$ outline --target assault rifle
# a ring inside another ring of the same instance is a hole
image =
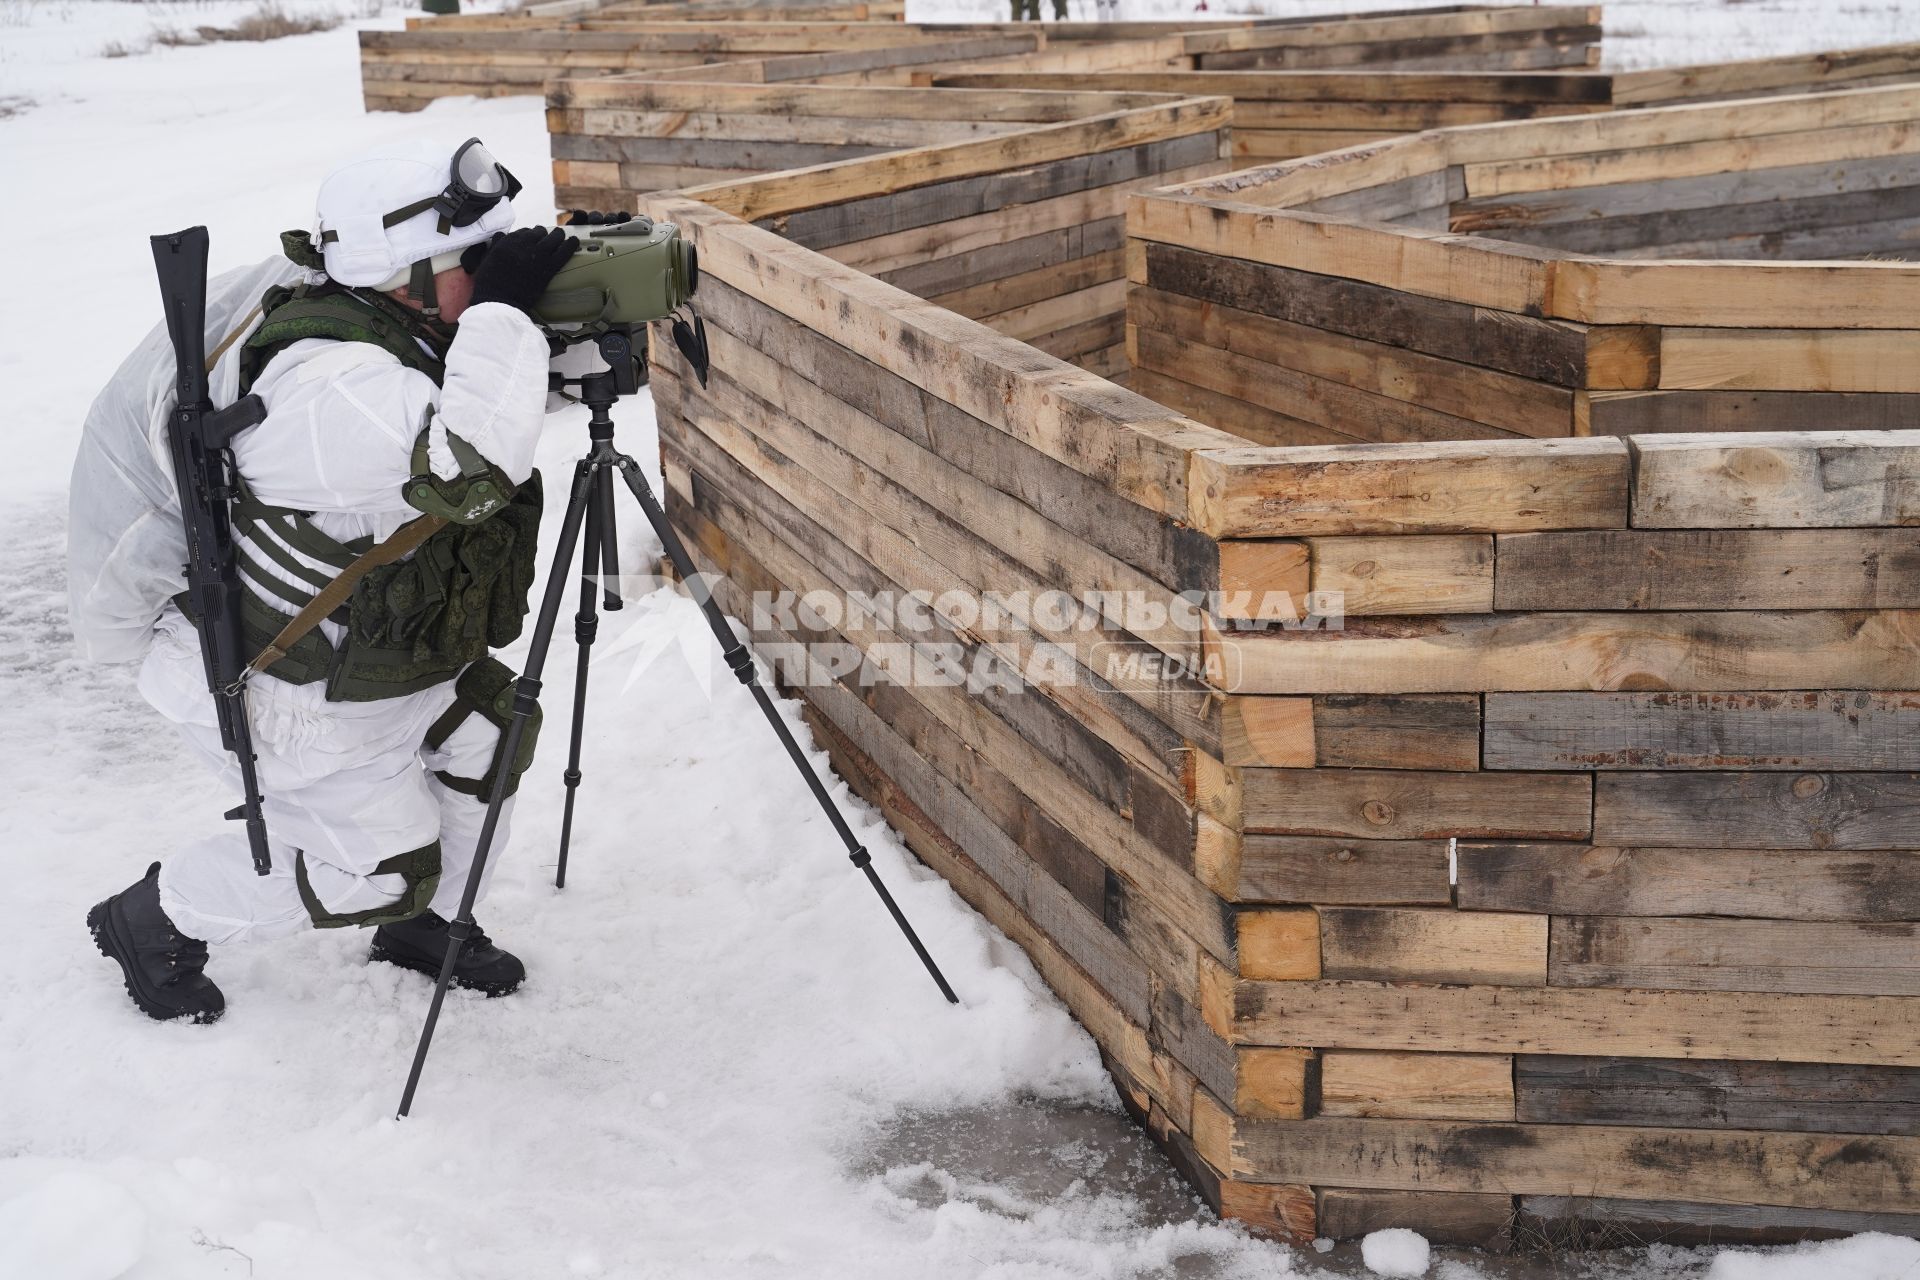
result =
[[[228,505],[234,495],[232,455],[227,447],[236,433],[265,419],[265,404],[254,394],[218,411],[211,405],[205,344],[206,281],[209,237],[204,225],[182,231],[150,238],[176,363],[177,404],[169,428],[170,451],[187,547],[185,606],[198,631],[209,688],[214,695],[222,743],[238,760],[244,795],[243,803],[224,816],[244,821],[256,874],[269,875],[271,862],[244,690],[245,657],[241,618],[241,592]]]

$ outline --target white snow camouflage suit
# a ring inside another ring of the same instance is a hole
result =
[[[219,943],[272,939],[312,923],[294,877],[297,850],[312,892],[330,914],[349,915],[390,906],[402,897],[404,880],[372,869],[390,857],[440,841],[442,873],[431,907],[451,919],[464,890],[485,808],[484,800],[447,787],[436,773],[477,782],[491,765],[500,730],[480,714],[468,714],[438,748],[425,744],[429,731],[455,701],[455,681],[372,702],[327,702],[325,681],[296,686],[263,673],[250,681],[248,701],[274,866],[270,877],[255,876],[239,825],[161,859],[160,901],[168,917],[189,937]],[[429,421],[429,460],[436,475],[451,478],[459,472],[445,437],[452,430],[516,485],[527,481],[547,404],[548,344],[526,314],[503,303],[479,303],[461,315],[441,386],[371,343],[300,339],[271,358],[252,387],[268,408],[265,420],[235,437],[233,452],[238,469],[258,502],[310,512],[311,523],[333,540],[384,539],[419,513],[401,499],[421,422]],[[221,743],[193,625],[169,604],[139,671],[139,689],[239,795],[238,767]],[[330,578],[334,570],[282,543],[266,555],[242,536],[248,588],[270,597],[274,583],[255,576],[267,572],[299,586],[274,560],[289,554]],[[506,840],[509,814],[504,813],[488,858],[490,872]],[[342,627],[323,620],[327,640],[338,644]]]

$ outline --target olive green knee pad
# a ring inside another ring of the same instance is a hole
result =
[[[396,874],[402,877],[405,885],[400,899],[393,904],[352,913],[332,913],[320,902],[310,884],[303,853],[296,858],[295,877],[299,895],[316,928],[333,928],[353,926],[377,926],[407,920],[424,912],[431,903],[442,874],[442,852],[440,842],[436,840],[429,845],[384,859],[368,875]]]
[[[500,745],[504,746],[506,729],[513,717],[515,674],[496,658],[488,657],[470,665],[459,677],[455,686],[455,701],[429,729],[424,744],[433,749],[441,748],[470,715],[478,714],[501,731]],[[542,710],[536,706],[522,735],[509,770],[506,795],[514,795],[521,776],[532,763],[542,721]],[[498,748],[485,776],[475,780],[436,770],[435,777],[449,789],[483,800],[489,799],[501,764]]]

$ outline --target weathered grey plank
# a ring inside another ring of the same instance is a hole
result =
[[[1920,828],[1920,773],[1686,773],[1604,772],[1597,775],[1592,843],[1601,845],[1723,848],[1910,849]]]
[[[1519,1199],[1520,1217],[1514,1236],[1520,1248],[1616,1248],[1658,1243],[1672,1245],[1781,1244],[1874,1232],[1920,1237],[1920,1215],[1803,1208],[1778,1205],[1741,1205],[1576,1197],[1525,1196]]]
[[[1608,987],[1659,990],[1765,991],[1836,995],[1920,995],[1920,924],[1909,922],[1871,923],[1654,917],[1631,918],[1575,916],[1553,918],[1548,963],[1549,983],[1559,987]]]
[[[1899,921],[1920,919],[1920,850],[1819,851],[1795,850],[1623,848],[1569,843],[1460,843],[1457,847],[1459,905],[1465,909],[1604,916],[1719,916],[1803,920]]]
[[[1920,607],[1920,528],[1850,530],[1621,530],[1505,535],[1496,543],[1495,608],[1500,610],[1585,609],[1835,609]]]
[[[1920,1136],[1920,1068],[1808,1063],[1519,1055],[1514,1058],[1516,1121],[1547,1123],[1635,1124],[1698,1128],[1770,1129],[1774,1130]]]
[[[1920,693],[1884,693],[1864,691],[1802,691],[1749,693],[1614,692],[1492,693],[1486,695],[1484,762],[1488,769],[1604,769],[1920,771]]]
[[[1218,135],[1206,132],[954,181],[937,183],[780,215],[762,223],[807,248],[820,249],[1093,188],[1111,185],[1218,159]]]
[[[1593,435],[1672,434],[1713,432],[1862,431],[1920,429],[1920,395],[1890,393],[1764,392],[1676,390],[1672,391],[1594,391],[1587,397],[1588,431]]]
[[[1445,905],[1450,902],[1447,840],[1359,840],[1319,837],[1290,837],[1253,834],[1242,838],[1235,899],[1242,902],[1303,903],[1334,905]]]
[[[1150,287],[1281,319],[1570,387],[1583,387],[1586,381],[1587,343],[1582,327],[1429,298],[1355,281],[1208,254],[1151,241],[1146,246],[1146,282]]]

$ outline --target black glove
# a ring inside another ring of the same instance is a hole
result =
[[[578,242],[560,229],[530,227],[497,236],[470,269],[474,279],[470,306],[486,302],[501,302],[529,313],[556,273],[569,260]]]

